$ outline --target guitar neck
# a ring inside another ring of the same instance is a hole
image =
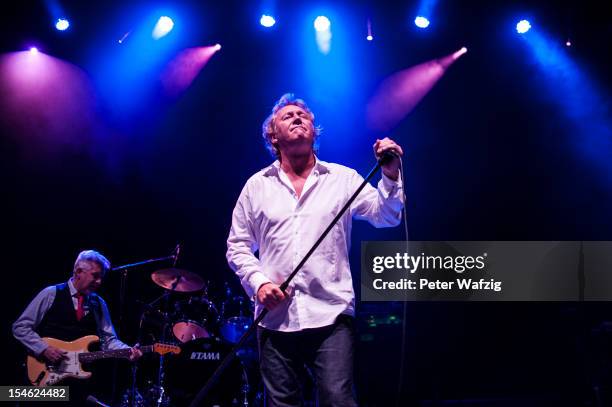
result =
[[[131,353],[131,348],[125,348],[123,349],[111,350],[91,352],[80,353],[78,356],[80,362],[85,362],[86,363],[101,359],[114,358],[129,358]],[[149,346],[141,346],[139,349],[144,353],[150,352],[153,350],[153,346],[151,345]]]

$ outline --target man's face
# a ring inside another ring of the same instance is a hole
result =
[[[94,262],[84,262],[81,267],[77,269],[74,275],[73,283],[77,291],[85,295],[91,294],[99,289],[102,283],[103,272],[100,265]]]
[[[282,151],[292,153],[306,153],[312,151],[312,147],[314,139],[314,126],[309,113],[300,107],[295,105],[287,105],[279,110],[275,116],[274,122],[275,134],[272,138],[272,143]]]

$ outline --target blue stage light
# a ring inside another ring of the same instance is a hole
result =
[[[518,22],[516,26],[516,30],[519,34],[523,34],[530,30],[531,26],[531,25],[528,20],[522,20]]]
[[[275,22],[275,20],[272,16],[263,14],[265,15],[261,15],[260,24],[263,26],[268,28],[274,26]]]
[[[173,21],[170,17],[166,16],[160,17],[155,26],[152,33],[152,37],[157,40],[163,37],[169,33],[173,29],[174,25]]]
[[[70,24],[68,20],[64,18],[60,18],[56,21],[55,25],[56,29],[60,31],[64,31],[69,28]]]
[[[318,16],[314,21],[314,26],[315,30],[321,32],[329,30],[331,25],[330,21],[327,17],[323,16]]]
[[[422,16],[417,16],[414,21],[415,25],[420,28],[426,28],[430,25],[430,21],[426,18]]]
[[[367,35],[366,39],[369,41],[372,41],[373,40],[373,36],[371,35]]]

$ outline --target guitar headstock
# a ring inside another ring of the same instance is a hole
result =
[[[178,346],[169,344],[161,343],[157,343],[153,344],[153,352],[163,355],[170,353],[174,354],[178,354],[181,352],[181,348]]]

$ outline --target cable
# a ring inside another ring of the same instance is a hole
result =
[[[407,315],[407,307],[408,301],[404,300],[402,308],[402,329],[401,334],[400,357],[400,363],[397,392],[396,397],[396,406],[401,406],[400,402],[402,386],[404,379],[406,344],[406,335],[407,325],[406,321]],[[402,191],[404,204],[403,207],[403,219],[406,248],[406,252],[409,253],[409,237],[407,219],[405,182],[403,162],[400,156],[400,176],[402,184]]]

